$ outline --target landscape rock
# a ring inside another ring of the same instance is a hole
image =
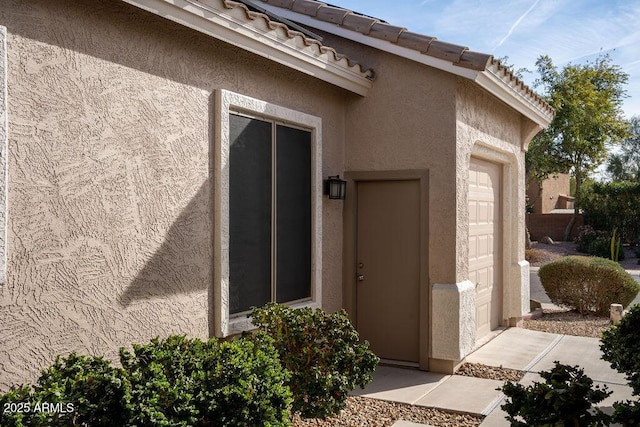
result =
[[[552,238],[548,236],[544,236],[540,241],[540,243],[551,245],[555,244],[555,243]]]

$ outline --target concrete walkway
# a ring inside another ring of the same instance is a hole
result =
[[[595,384],[606,385],[614,393],[600,404],[604,410],[611,410],[613,402],[632,398],[631,388],[627,386],[624,376],[611,369],[608,363],[600,359],[599,339],[552,334],[517,328],[510,328],[501,333],[495,338],[475,351],[465,359],[469,362],[522,370],[527,373],[520,383],[529,385],[534,381],[543,382],[538,372],[551,369],[556,360],[569,365],[578,365],[585,370],[585,374],[592,378]],[[365,390],[357,390],[352,394],[366,397],[487,416],[481,426],[509,426],[501,407],[505,396],[497,389],[503,385],[503,381],[490,380],[456,375],[446,375],[409,369],[384,366],[380,366],[374,375],[374,379]],[[398,421],[393,427],[412,426],[419,426],[419,424]]]

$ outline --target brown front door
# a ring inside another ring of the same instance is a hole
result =
[[[420,184],[418,180],[401,180],[397,181],[357,181],[357,205],[356,308],[357,328],[362,338],[370,342],[372,351],[384,359],[412,362],[419,362],[419,331],[420,235]]]

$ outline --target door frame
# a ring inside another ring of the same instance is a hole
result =
[[[396,170],[394,171],[346,171],[344,175],[347,182],[347,187],[343,215],[343,307],[349,315],[350,319],[357,328],[356,260],[357,232],[357,183],[365,181],[389,181],[418,180],[420,188],[420,245],[419,288],[420,303],[419,308],[419,356],[419,369],[424,370],[429,370],[429,358],[431,337],[430,320],[430,305],[431,299],[428,270],[429,262],[429,232],[428,215],[429,209],[428,194],[429,170]]]

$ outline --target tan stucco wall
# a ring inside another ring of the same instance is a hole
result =
[[[428,170],[428,220],[422,229],[428,232],[429,250],[424,259],[428,264],[430,311],[426,329],[429,333],[427,353],[431,370],[449,370],[475,346],[475,285],[468,281],[468,172],[472,154],[503,165],[503,279],[504,285],[502,312],[505,325],[512,318],[518,318],[528,306],[528,264],[524,259],[524,145],[523,136],[530,133],[532,125],[518,113],[468,80],[324,33],[327,43],[376,70],[376,81],[368,96],[351,102],[347,110],[345,166],[347,171]]]
[[[7,26],[9,147],[8,284],[0,288],[0,389],[35,378],[39,369],[52,362],[56,355],[76,351],[115,358],[119,347],[172,333],[208,338],[212,329],[212,199],[216,184],[211,181],[214,90],[222,88],[320,117],[323,121],[323,177],[343,170],[344,101],[354,95],[121,2],[96,0],[5,0],[0,9],[0,25]],[[324,199],[323,204],[323,306],[330,311],[342,307],[342,204]]]
[[[458,258],[457,268],[459,280],[468,280],[468,226],[464,226],[468,221],[468,177],[469,163],[472,156],[482,158],[501,165],[502,171],[501,200],[502,239],[500,243],[502,262],[502,324],[508,326],[518,320],[529,308],[529,266],[524,257],[525,215],[525,197],[524,190],[525,170],[524,147],[530,142],[523,139],[529,136],[532,124],[516,112],[487,93],[469,82],[461,80],[457,92],[457,137],[460,150],[457,157],[458,181],[458,232]],[[467,337],[461,340],[465,342],[463,355],[471,351],[475,340],[472,336],[475,330],[466,330]],[[468,307],[467,311],[475,310],[475,307]]]
[[[565,208],[565,206],[559,206],[559,196],[569,196],[570,192],[570,174],[559,174],[550,176],[542,182],[542,189],[540,189],[540,184],[535,179],[531,180],[527,189],[528,202],[533,205],[533,213],[548,213],[557,208]]]
[[[428,177],[427,198],[427,211],[420,229],[427,237],[427,250],[421,257],[426,266],[426,282],[421,293],[428,300],[422,302],[420,326],[421,334],[420,368],[441,369],[433,358],[439,341],[448,340],[455,349],[454,353],[441,352],[439,357],[453,359],[459,354],[456,339],[461,319],[459,315],[460,296],[456,293],[446,308],[450,316],[441,325],[441,334],[433,327],[439,319],[434,319],[434,312],[443,301],[434,299],[433,286],[437,284],[450,284],[456,290],[458,245],[456,233],[457,189],[456,151],[456,90],[459,80],[450,74],[374,49],[355,44],[340,38],[324,34],[326,42],[375,70],[376,80],[367,97],[353,100],[348,106],[345,157],[345,170],[350,171],[377,172],[384,171],[425,171]],[[345,265],[345,287],[349,289],[349,269]],[[348,264],[354,254],[344,253]],[[348,239],[344,249],[350,250]],[[347,222],[351,213],[347,212]],[[344,238],[350,239],[348,232]]]
[[[456,154],[455,102],[456,78],[447,73],[371,48],[350,42],[334,36],[324,35],[327,43],[375,70],[377,78],[367,97],[351,100],[346,111],[347,120],[345,158],[345,169],[351,171],[417,170],[424,169],[429,170],[429,219],[427,225],[430,237],[429,252],[429,275],[433,282],[451,282],[455,280],[455,234],[456,184],[454,163]]]
[[[470,82],[461,79],[457,91],[457,138],[459,149],[457,157],[458,181],[458,203],[459,247],[459,254],[467,253],[468,236],[463,225],[468,223],[468,200],[467,195],[469,163],[472,154],[503,165],[503,186],[504,210],[517,207],[523,212],[518,215],[518,222],[524,225],[524,155],[520,114],[513,110]],[[468,259],[460,256],[457,267],[458,279],[465,278],[468,273]],[[524,260],[524,245],[520,249],[513,255]],[[503,212],[503,221],[506,220],[507,213]]]

